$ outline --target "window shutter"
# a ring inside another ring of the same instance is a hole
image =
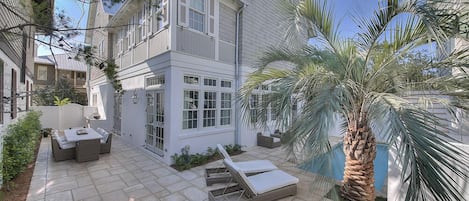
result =
[[[163,27],[168,25],[169,21],[169,15],[168,4],[168,0],[163,0],[162,3],[162,7]]]
[[[178,23],[180,26],[184,26],[187,27],[188,25],[188,1],[190,0],[178,0],[179,3],[178,8]]]
[[[213,36],[215,35],[215,4],[215,0],[209,0],[208,14],[208,32],[207,30],[208,35]]]

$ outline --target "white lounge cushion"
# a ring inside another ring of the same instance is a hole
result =
[[[103,143],[106,143],[110,134],[108,133],[110,132],[104,131],[102,134],[103,138],[102,136],[101,143],[105,142]]]
[[[59,147],[62,149],[67,149],[74,148],[76,147],[76,143],[75,142],[59,141],[58,140]]]
[[[253,160],[249,161],[235,162],[235,164],[239,169],[240,170],[247,174],[252,173],[264,172],[279,169],[273,163],[268,160]]]
[[[281,170],[274,170],[272,171],[266,172],[247,177],[248,182],[247,182],[254,192],[258,194],[262,194],[273,190],[281,188],[286,186],[295,184],[299,182],[299,179]]]
[[[274,137],[273,138],[273,142],[276,143],[281,141],[280,138]]]

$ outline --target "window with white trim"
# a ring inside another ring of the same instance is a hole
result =
[[[184,90],[184,98],[183,119],[183,129],[192,129],[197,128],[198,120],[198,106],[199,100],[198,102],[199,97],[199,93],[198,91],[190,90]]]
[[[190,1],[189,12],[189,27],[196,30],[201,32],[205,32],[205,14],[206,16],[205,9],[205,0],[192,0]]]
[[[153,5],[151,10],[152,14],[151,13],[152,30],[148,30],[151,31],[152,33],[156,33],[161,30],[162,30],[168,21],[168,5],[167,7],[168,2],[166,1],[160,0],[155,4]]]
[[[124,48],[124,50],[132,48],[132,47],[134,44],[134,33],[135,29],[134,22],[134,16],[133,16],[129,19],[127,29],[126,41],[128,43],[126,44],[126,48]]]
[[[137,15],[137,23],[136,35],[137,39],[136,43],[138,43],[142,41],[146,38],[147,32],[146,28],[147,26],[147,20],[148,10],[149,8],[147,4],[145,2],[140,10]]]
[[[216,122],[216,108],[217,110],[216,102],[217,98],[216,97],[216,92],[204,92],[204,102],[203,121],[203,127],[214,127]]]
[[[222,80],[220,84],[221,87],[226,88],[231,88],[231,83],[232,85],[231,81]]]
[[[216,83],[216,79],[204,78],[204,86],[217,86]]]
[[[195,76],[184,76],[184,82],[185,84],[189,84],[198,85],[199,83],[199,77]]]
[[[220,105],[221,103],[220,116],[220,125],[230,125],[231,123],[232,104],[231,103],[231,93],[227,93],[223,92],[221,94],[221,100]]]
[[[259,110],[259,95],[257,94],[252,94],[250,97],[250,119],[251,123],[257,123],[257,118]]]

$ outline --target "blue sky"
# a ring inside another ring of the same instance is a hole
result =
[[[86,27],[88,7],[88,4],[80,2],[81,1],[75,0],[56,0],[55,3],[55,12],[59,12],[63,10],[66,15],[72,19],[71,25],[75,27],[79,27],[84,28]],[[43,45],[39,45],[38,52],[38,56],[45,55],[50,55],[51,53],[48,46]],[[83,42],[84,40],[84,33],[74,38],[73,38],[71,42],[79,42],[77,41]],[[57,54],[64,53],[63,51],[56,49],[54,49],[54,53]]]

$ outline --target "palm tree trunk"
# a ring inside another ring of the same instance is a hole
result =
[[[347,200],[356,201],[370,201],[375,200],[374,173],[374,166],[373,161],[376,155],[376,144],[375,137],[368,126],[368,122],[355,124],[348,123],[349,127],[344,138],[344,143],[343,147],[346,157],[344,175],[341,191],[341,196]]]

